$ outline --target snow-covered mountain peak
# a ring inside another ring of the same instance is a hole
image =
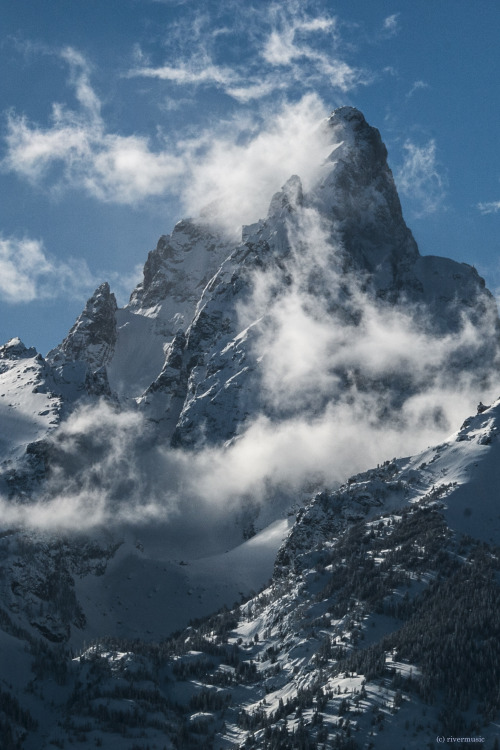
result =
[[[161,318],[168,328],[168,335],[175,335],[176,331],[189,325],[197,303],[203,289],[232,248],[232,243],[219,235],[209,224],[191,219],[185,219],[176,224],[172,234],[160,237],[156,249],[150,252],[144,267],[143,280],[132,293],[127,309],[135,313]]]
[[[327,126],[332,131],[332,141],[336,143],[346,142],[351,148],[356,147],[361,150],[366,150],[371,149],[382,160],[387,157],[387,150],[383,143],[378,129],[368,124],[362,112],[356,108],[349,106],[344,106],[334,110],[328,119]]]
[[[394,274],[388,271],[388,267],[397,265],[396,274],[400,275],[404,268],[416,261],[419,256],[417,245],[403,218],[401,206],[392,174],[387,162],[387,150],[377,129],[369,125],[359,111],[349,106],[333,111],[328,123],[334,148],[324,165],[318,182],[311,192],[310,203],[326,218],[334,224],[346,252],[346,262],[371,275],[376,286],[384,288],[395,283]]]
[[[334,111],[324,127],[328,130],[333,152],[322,167],[317,185],[305,192],[300,177],[294,174],[271,199],[267,217],[243,229],[241,245],[223,236],[207,216],[179,221],[170,235],[163,235],[145,262],[143,280],[132,293],[129,304],[119,310],[107,284],[98,289],[62,344],[47,355],[52,365],[82,361],[88,366],[91,379],[99,370],[98,383],[89,388],[96,393],[113,392],[121,401],[140,400],[152,385],[157,394],[159,384],[171,383],[173,338],[181,331],[186,335],[182,358],[177,339],[175,361],[184,362],[176,377],[176,401],[185,389],[186,406],[195,403],[198,390],[205,404],[226,410],[228,393],[239,399],[240,387],[233,378],[246,380],[254,369],[252,362],[238,367],[247,357],[260,328],[252,324],[270,310],[268,304],[244,321],[240,313],[252,293],[256,272],[267,273],[278,297],[291,286],[313,294],[327,310],[340,309],[335,290],[355,285],[360,280],[372,296],[393,303],[411,302],[422,306],[430,315],[431,327],[446,330],[452,325],[458,330],[462,320],[461,300],[467,300],[470,315],[478,307],[477,320],[492,307],[492,301],[471,268],[440,259],[422,258],[406,224],[380,135],[356,108],[344,107]],[[221,354],[231,341],[237,341],[238,359]],[[252,342],[237,338],[251,324]],[[240,424],[239,410],[232,406],[234,428]],[[251,414],[247,393],[241,413]],[[235,434],[224,433],[215,437],[224,441]],[[172,400],[165,394],[165,407]],[[193,378],[201,378],[198,389]],[[154,409],[160,405],[156,396]]]
[[[0,359],[14,359],[29,358],[34,356],[38,353],[34,347],[27,348],[23,342],[18,337],[14,337],[5,344],[0,347]]]
[[[355,107],[346,105],[334,109],[329,119],[329,123],[342,124],[347,125],[353,129],[360,126],[367,125],[364,115],[360,110]]]
[[[302,205],[304,197],[302,183],[300,177],[296,175],[292,175],[282,188],[273,197],[270,204],[268,212],[268,219],[280,217],[284,212],[288,212]]]
[[[83,311],[62,343],[55,349],[48,353],[47,360],[56,366],[65,362],[85,361],[94,371],[102,366],[111,358],[116,340],[116,320],[115,315],[117,308],[116,296],[111,292],[108,282],[104,282],[96,290],[87,302]]]

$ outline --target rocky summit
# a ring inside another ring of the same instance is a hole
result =
[[[329,154],[306,186],[296,174],[270,199],[268,215],[242,229],[240,242],[226,235],[208,211],[179,222],[146,257],[143,279],[122,309],[106,281],[97,288],[64,340],[44,357],[15,338],[0,348],[0,732],[6,750],[63,747],[137,750],[173,748],[423,748],[450,736],[493,748],[498,717],[499,517],[497,498],[499,320],[496,303],[473,266],[421,253],[404,218],[382,138],[357,109],[342,106],[309,135],[328,142]]]

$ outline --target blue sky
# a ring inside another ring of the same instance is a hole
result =
[[[1,4],[0,156],[0,343],[17,335],[44,353],[64,337],[96,285],[107,279],[122,305],[138,279],[148,251],[181,218],[218,199],[223,207],[220,218],[229,232],[262,216],[273,192],[293,173],[306,174],[313,155],[304,143],[316,124],[334,108],[348,103],[361,109],[370,123],[379,128],[386,144],[407,219],[423,254],[443,255],[476,265],[493,291],[500,285],[499,241],[500,203],[499,97],[498,92],[500,5],[486,0],[453,0],[398,2],[355,0],[339,2],[283,2],[118,0],[3,0]]]

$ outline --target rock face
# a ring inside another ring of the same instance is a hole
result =
[[[86,307],[71,329],[68,335],[61,344],[47,355],[47,360],[56,366],[64,362],[86,361],[92,370],[97,370],[107,363],[112,357],[117,338],[116,325],[116,315],[117,305],[115,296],[111,292],[108,282],[104,282],[87,302]]]
[[[325,175],[313,192],[312,201],[319,211],[335,224],[345,250],[345,258],[360,269],[379,278],[378,288],[386,285],[397,288],[399,278],[417,261],[419,254],[414,238],[403,220],[400,203],[390,169],[387,164],[387,152],[377,129],[368,125],[361,112],[349,107],[344,107],[333,114],[328,123],[332,136],[332,140],[338,144],[331,154],[325,166]],[[381,274],[382,270],[388,275],[384,278]]]
[[[178,223],[170,236],[162,236],[158,242],[156,249],[149,253],[144,269],[144,278],[132,293],[128,307],[131,311],[144,313],[148,311],[151,315],[162,318],[169,334],[173,335],[180,329],[185,329],[192,318],[194,310],[204,288],[231,249],[230,244],[222,238],[217,236],[208,225],[187,219]]]

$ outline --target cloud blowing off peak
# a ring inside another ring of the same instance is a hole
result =
[[[444,259],[421,256],[405,223],[380,136],[353,108],[341,108],[326,123],[323,112],[312,139],[317,143],[316,164],[308,166],[304,182],[295,176],[274,196],[266,218],[245,228],[245,240],[231,252],[195,222],[180,223],[149,258],[148,285],[137,288],[132,310],[109,310],[104,330],[115,330],[112,346],[101,362],[96,327],[77,327],[79,347],[73,348],[70,335],[58,355],[52,352],[53,383],[73,372],[72,350],[96,372],[86,405],[71,404],[72,413],[47,437],[48,473],[33,506],[2,503],[6,522],[67,528],[161,522],[173,530],[189,523],[201,537],[227,514],[239,514],[250,500],[256,515],[279,514],[312,487],[336,485],[352,473],[401,453],[411,453],[443,439],[479,402],[493,396],[498,362],[497,315],[493,300],[472,268]],[[300,104],[255,146],[259,154],[288,151],[287,129],[295,130],[298,141],[310,142],[310,102]],[[115,405],[95,399],[95,383],[125,381],[130,366],[151,368],[153,382],[144,390],[113,396]],[[227,207],[233,221],[241,207],[235,205],[257,153],[248,148],[233,186],[235,208]],[[208,285],[198,277],[208,254],[218,252],[222,263]],[[185,330],[170,340],[166,333],[170,319]],[[175,297],[175,279],[181,279],[186,298]],[[78,388],[88,388],[90,373]]]
[[[318,156],[327,156],[323,144],[309,135],[328,111],[318,95],[309,92],[296,102],[284,100],[274,105],[225,120],[217,127],[202,129],[194,136],[175,140],[164,136],[156,140],[138,135],[124,135],[112,132],[105,122],[99,97],[92,85],[90,65],[80,52],[68,46],[59,53],[69,67],[68,86],[74,90],[78,108],[73,110],[53,104],[50,124],[44,127],[15,112],[10,113],[7,124],[6,151],[2,163],[3,169],[14,173],[37,185],[43,185],[57,194],[66,189],[81,190],[99,201],[139,207],[144,201],[170,196],[180,197],[185,211],[190,214],[197,213],[202,205],[218,202],[220,219],[232,233],[238,225],[257,220],[265,209],[267,196],[292,173],[298,172],[307,183],[313,166],[317,168]],[[203,77],[214,77],[204,64]],[[196,77],[186,69],[183,78]],[[152,72],[145,68],[140,74],[151,76]],[[164,68],[164,74],[174,69]]]

